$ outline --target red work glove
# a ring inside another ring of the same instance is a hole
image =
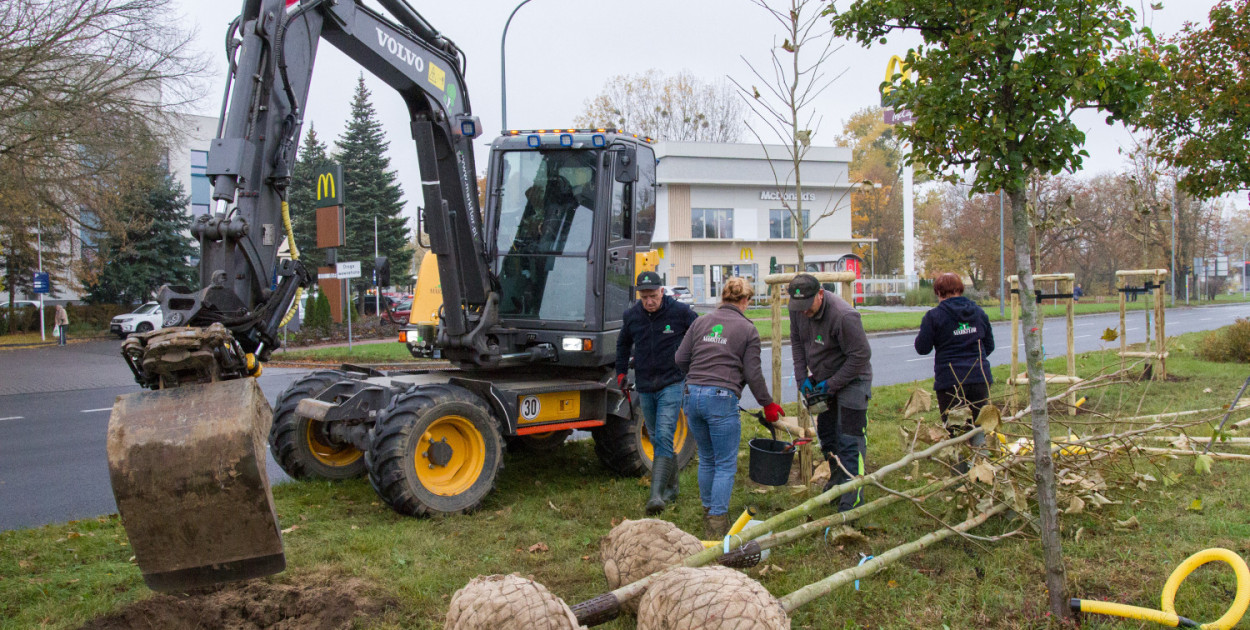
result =
[[[764,407],[765,418],[766,422],[771,423],[776,422],[784,413],[783,408],[778,404],[774,402]]]
[[[625,383],[626,381],[626,374],[618,374],[616,378],[619,389],[624,390],[626,387]]]

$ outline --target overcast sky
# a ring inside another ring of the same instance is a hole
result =
[[[671,73],[686,69],[708,82],[732,77],[748,84],[754,82],[744,58],[758,67],[768,67],[770,46],[782,30],[764,9],[747,0],[533,0],[516,12],[507,39],[508,127],[515,129],[567,127],[610,77],[656,69]],[[436,2],[409,0],[416,10],[467,54],[466,79],[474,114],[479,116],[487,132],[478,141],[478,172],[485,171],[485,150],[501,126],[500,89],[500,39],[507,17],[520,0],[466,0]],[[866,50],[849,41],[828,63],[831,76],[846,71],[822,96],[817,109],[822,121],[813,143],[830,145],[846,119],[856,111],[879,103],[878,87],[890,56],[903,53],[918,40],[899,37]],[[329,144],[342,134],[360,67],[325,42],[318,52],[304,130],[312,123],[321,139]],[[196,113],[217,116],[226,69],[223,45],[226,27],[242,5],[228,0],[174,0],[173,5],[197,31],[196,46],[211,58],[211,81]],[[364,75],[390,144],[391,167],[398,172],[410,217],[421,201],[415,149],[408,133],[408,114],[400,98],[379,80]],[[1100,114],[1084,113],[1077,118],[1087,133],[1085,174],[1121,170],[1133,137],[1121,126],[1108,127]],[[1202,23],[1215,0],[1165,0],[1162,10],[1148,11],[1142,20],[1158,34],[1174,34],[1186,20]],[[1245,207],[1245,197],[1238,195],[1238,207]],[[770,0],[775,7],[784,0]]]

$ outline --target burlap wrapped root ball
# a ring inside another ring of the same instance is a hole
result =
[[[679,563],[687,557],[702,551],[704,547],[697,537],[682,530],[670,522],[657,519],[626,520],[612,529],[601,541],[601,556],[609,589],[613,590]],[[623,603],[623,608],[630,613],[637,611],[637,598]]]
[[[637,621],[637,630],[777,630],[791,628],[790,619],[780,603],[760,584],[736,570],[717,565],[697,568],[676,567],[658,576],[640,600]]]
[[[477,576],[453,595],[444,627],[448,630],[574,630],[582,628],[570,608],[540,583],[515,575]]]

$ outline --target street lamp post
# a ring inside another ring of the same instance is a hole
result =
[[[505,24],[501,40],[501,124],[503,130],[507,130],[506,115],[506,61],[505,48],[507,32],[511,21],[519,9],[532,0],[523,0],[514,8]]]
[[[1243,254],[1241,266],[1241,272],[1243,288],[1243,300],[1246,298],[1247,290],[1246,267],[1247,253],[1247,246],[1250,246],[1250,241],[1243,245]]]

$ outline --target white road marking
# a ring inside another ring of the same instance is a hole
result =
[[[1074,339],[1077,339],[1090,337],[1093,335],[1087,334],[1085,335],[1080,335],[1074,336]]]
[[[1206,318],[1200,318],[1199,321],[1209,321],[1213,319],[1213,318],[1208,317]]]
[[[1142,328],[1138,327],[1128,327],[1127,329],[1126,327],[1126,332],[1129,332],[1139,330]]]
[[[914,344],[907,344],[891,346],[890,347],[891,349],[910,348],[914,347]]]
[[[85,410],[81,410],[81,413],[90,413],[107,411],[111,411],[112,407],[107,408],[102,408]]]
[[[930,360],[930,358],[928,357],[919,357],[921,358],[908,359],[907,362],[911,362],[922,361]]]
[[[14,420],[23,419],[23,417],[21,416],[15,416],[11,417],[8,417],[0,418],[0,421]]]

